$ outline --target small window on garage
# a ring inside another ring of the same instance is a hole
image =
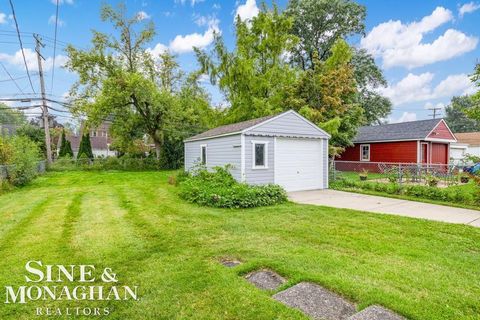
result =
[[[360,160],[363,161],[370,161],[370,145],[368,144],[363,144],[361,145],[360,146]]]
[[[202,145],[200,146],[201,150],[201,154],[200,161],[202,165],[206,165],[207,161],[207,145]]]
[[[268,168],[268,164],[267,166],[268,161],[267,157],[268,153],[268,142],[266,142],[252,141],[253,145],[253,169],[264,169]]]

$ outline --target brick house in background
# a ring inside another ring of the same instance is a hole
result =
[[[449,160],[450,144],[457,141],[455,135],[452,133],[447,124],[443,119],[426,120],[371,126],[360,127],[354,141],[354,146],[348,148],[336,159],[340,161],[359,162],[358,168],[362,168],[362,163],[366,169],[372,168],[371,163],[385,162],[390,163],[440,164],[448,164]]]

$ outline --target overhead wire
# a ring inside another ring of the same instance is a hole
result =
[[[56,51],[57,43],[57,36],[58,22],[59,4],[59,0],[56,0],[56,7],[55,26],[54,41],[53,56],[52,71],[51,82],[51,86],[50,91],[52,94],[53,90],[54,79],[55,69]]]
[[[23,91],[18,84],[8,71],[2,62],[0,62],[0,64],[9,77],[14,83],[15,85],[19,90],[23,95],[24,93]]]
[[[21,37],[17,19],[16,16],[13,3],[12,0],[9,0],[10,5],[12,12],[13,18],[14,20],[17,33],[20,46],[26,71],[29,81],[31,87],[33,92],[36,92],[33,86],[28,67],[26,60],[25,54]]]

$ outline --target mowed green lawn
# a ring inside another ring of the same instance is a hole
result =
[[[480,229],[459,225],[452,225],[391,216],[312,206],[291,204],[247,210],[226,210],[205,208],[185,203],[177,197],[175,187],[166,183],[171,172],[121,173],[66,172],[48,174],[37,179],[31,186],[0,196],[0,298],[5,299],[5,285],[25,285],[25,263],[29,260],[40,260],[45,264],[93,264],[99,269],[111,267],[118,276],[120,285],[139,286],[140,301],[80,302],[44,301],[14,305],[1,303],[0,319],[34,319],[34,307],[111,307],[110,319],[306,319],[302,314],[271,299],[272,292],[263,292],[246,282],[241,276],[252,270],[265,267],[272,269],[289,279],[283,289],[301,281],[313,281],[349,298],[361,309],[371,304],[381,304],[411,319],[478,319],[480,314]],[[219,260],[227,257],[239,259],[245,263],[232,269],[220,265]]]

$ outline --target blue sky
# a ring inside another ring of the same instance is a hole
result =
[[[468,78],[480,56],[479,41],[480,1],[432,1],[358,0],[367,7],[366,36],[349,39],[353,45],[366,49],[374,55],[378,64],[383,69],[389,85],[380,91],[393,100],[394,108],[389,121],[402,121],[428,118],[430,111],[425,109],[433,106],[444,107],[452,96],[469,93],[474,90]],[[168,48],[176,54],[183,69],[187,71],[195,70],[198,66],[191,49],[193,45],[207,47],[211,44],[213,30],[221,31],[228,46],[232,49],[234,41],[233,19],[237,12],[244,18],[255,16],[261,1],[249,0],[228,1],[212,0],[129,0],[126,4],[131,15],[139,13],[144,19],[155,21],[157,34],[150,48],[155,52]],[[108,33],[112,28],[100,21],[99,12],[101,1],[85,0],[60,0],[59,12],[58,44],[54,82],[51,87],[54,26],[55,0],[13,1],[24,44],[27,61],[32,74],[34,88],[38,93],[39,87],[32,33],[36,32],[44,36],[46,45],[44,49],[47,92],[59,97],[67,93],[76,76],[58,67],[66,60],[63,50],[65,42],[81,47],[89,47],[92,29]],[[8,0],[0,0],[0,60],[17,82],[25,94],[32,93],[25,71],[12,18]],[[0,68],[0,96],[4,98],[20,93],[13,82],[7,81],[8,75]],[[223,97],[215,90],[209,87],[214,104],[221,103]],[[285,7],[287,0],[276,1],[281,8]],[[114,5],[118,1],[106,1]]]

